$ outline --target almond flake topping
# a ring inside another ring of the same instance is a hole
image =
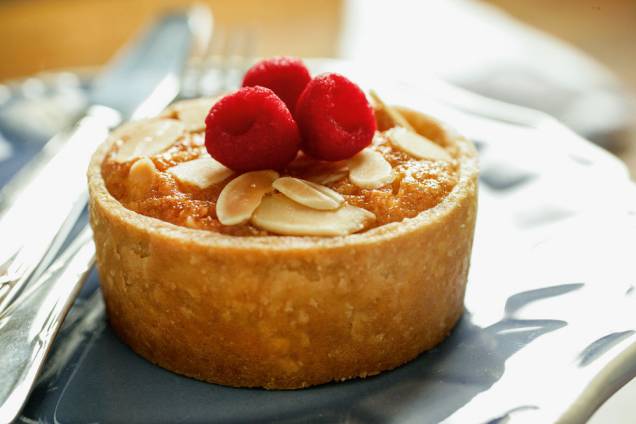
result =
[[[352,183],[360,188],[371,189],[377,188],[393,182],[394,177],[391,165],[380,152],[367,148],[357,154],[350,160],[349,165],[350,170],[349,177]]]
[[[205,153],[204,156],[197,159],[181,163],[168,169],[167,172],[171,174],[178,180],[183,183],[189,184],[201,189],[205,189],[224,180],[234,173],[233,171],[215,160]]]
[[[375,219],[375,215],[367,210],[347,204],[336,210],[318,210],[307,207],[293,201],[282,194],[272,194],[264,198],[252,216],[251,223],[258,227],[276,234],[300,236],[341,236],[351,234],[362,230],[370,225]]]
[[[261,171],[247,172],[235,178],[224,187],[219,196],[216,206],[216,213],[219,220],[223,225],[234,225],[241,224],[248,221],[261,202],[263,196],[273,190],[272,184],[279,176],[277,172],[270,170]]]
[[[306,175],[307,180],[320,184],[328,184],[339,180],[347,176],[349,170],[347,161],[340,161],[336,162],[320,162],[308,168],[308,172]]]
[[[274,188],[296,202],[313,209],[322,210],[332,210],[337,209],[343,204],[344,199],[340,194],[329,188],[312,182],[292,177],[282,177],[273,182]]]
[[[310,158],[304,155],[301,155],[289,165],[289,169],[299,172],[309,181],[319,184],[328,184],[340,180],[348,175],[348,165],[346,160],[334,162],[328,161],[318,161]]]
[[[179,119],[185,126],[188,131],[197,131],[205,129],[205,120],[212,106],[218,100],[215,98],[202,98],[200,99],[195,99],[182,101],[173,105],[172,108],[176,113]]]
[[[336,172],[320,174],[312,176],[309,179],[314,182],[320,184],[329,184],[338,181],[347,176],[349,171],[346,168]]]
[[[393,145],[404,152],[419,159],[426,159],[450,161],[452,158],[448,152],[442,147],[421,135],[410,131],[400,127],[395,127],[386,131],[385,133]]]
[[[151,156],[159,153],[171,146],[184,133],[185,127],[181,122],[171,119],[151,119],[127,124],[121,127],[113,133],[113,136],[120,138],[124,142],[114,156],[114,161],[122,163],[141,156]]]
[[[370,96],[375,104],[389,116],[395,125],[405,128],[411,131],[415,132],[415,130],[402,114],[397,110],[391,106],[385,103],[373,89],[369,91]]]
[[[134,162],[134,163],[131,167],[127,178],[128,190],[129,195],[134,199],[139,199],[144,198],[151,189],[153,185],[159,176],[159,173],[152,160],[147,157],[144,157]]]

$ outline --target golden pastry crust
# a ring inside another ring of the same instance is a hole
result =
[[[363,233],[331,238],[274,236],[254,237],[233,237],[209,231],[189,229],[135,213],[122,206],[106,189],[100,166],[111,146],[108,142],[95,153],[88,172],[90,195],[90,219],[94,233],[102,288],[110,321],[118,335],[143,357],[169,370],[202,380],[231,386],[291,389],[356,377],[365,377],[401,365],[444,340],[461,315],[476,215],[477,161],[474,145],[432,119],[411,110],[399,109],[421,134],[440,133],[459,161],[458,181],[452,191],[437,205],[412,218],[374,228]]]

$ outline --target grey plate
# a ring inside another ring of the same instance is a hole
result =
[[[375,88],[390,101],[417,108],[443,119],[477,142],[480,150],[482,174],[478,223],[464,317],[450,337],[438,347],[406,365],[375,377],[295,391],[272,391],[226,388],[179,376],[147,363],[119,341],[108,326],[96,276],[92,276],[71,312],[39,382],[20,420],[27,422],[294,422],[458,422],[462,423],[499,422],[507,418],[514,422],[579,422],[585,420],[610,395],[636,375],[636,294],[633,265],[636,248],[636,192],[620,162],[541,115],[513,113],[495,120],[479,115],[494,116],[490,104],[427,80],[414,83],[383,83],[389,79],[339,62],[319,62],[313,67],[339,70],[366,86]],[[471,112],[464,112],[455,104],[460,98]]]

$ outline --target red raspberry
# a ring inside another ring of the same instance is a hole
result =
[[[304,88],[311,79],[310,73],[304,64],[300,59],[288,57],[276,57],[260,61],[252,66],[245,74],[242,86],[261,86],[269,88],[281,98],[291,112],[294,113],[297,100]]]
[[[374,112],[365,95],[359,87],[342,75],[332,73],[328,73],[316,77],[306,87],[298,101],[295,116],[302,136],[301,149],[307,154],[318,159],[333,161],[343,160],[353,156],[371,143],[376,127]]]
[[[205,145],[211,156],[224,165],[238,172],[266,169],[282,169],[296,157],[299,146],[299,131],[291,114],[283,102],[269,89],[262,87],[244,87],[218,101],[211,109],[206,119]]]

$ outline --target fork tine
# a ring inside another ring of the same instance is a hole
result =
[[[239,85],[242,81],[242,78],[245,72],[252,63],[254,59],[255,45],[253,31],[250,29],[244,29],[241,33],[241,42],[235,64],[235,68],[238,73],[238,77]]]
[[[202,5],[196,5],[192,7],[191,17],[190,21],[193,28],[193,39],[192,56],[199,58],[202,58],[209,49],[215,25],[214,17],[211,10],[207,7]]]
[[[224,82],[224,90],[230,90],[240,86],[247,62],[251,53],[251,38],[249,30],[241,29],[235,29],[229,43],[228,42],[227,71],[226,78]]]
[[[252,30],[215,28],[214,33],[204,53],[194,58],[189,65],[182,81],[182,91],[179,98],[207,97],[212,96],[235,89],[241,84],[243,74],[252,61],[254,53],[254,39]]]
[[[194,6],[191,15],[192,26],[194,27],[192,48],[190,56],[185,68],[181,76],[180,89],[178,99],[185,99],[195,97],[199,91],[198,86],[204,66],[204,60],[210,50],[211,46],[212,35],[214,31],[214,18],[209,8],[202,6]]]
[[[197,96],[212,96],[223,90],[222,86],[225,79],[226,68],[225,59],[227,55],[227,31],[220,27],[215,33],[210,44],[208,51],[202,61],[202,67],[197,86]]]

